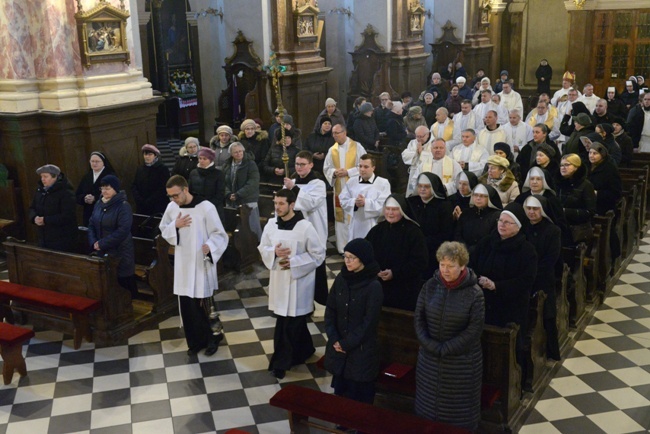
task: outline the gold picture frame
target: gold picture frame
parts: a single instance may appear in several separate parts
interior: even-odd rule
[[[80,52],[83,65],[87,68],[94,64],[112,62],[130,63],[130,53],[127,47],[126,28],[127,20],[130,16],[129,12],[125,10],[123,0],[121,0],[121,8],[117,8],[103,0],[99,0],[96,6],[85,12],[78,0],[78,11],[75,15],[80,45]]]
[[[410,36],[413,37],[417,37],[422,36],[424,28],[425,14],[425,10],[422,4],[418,1],[414,1],[410,6],[408,13],[408,17],[409,23],[408,27]]]
[[[295,32],[298,43],[307,42],[316,42],[318,38],[318,15],[321,11],[313,5],[312,5],[310,1],[303,0],[302,4],[297,0],[294,11],[295,25]]]

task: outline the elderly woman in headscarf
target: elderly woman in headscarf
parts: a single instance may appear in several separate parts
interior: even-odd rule
[[[413,106],[409,108],[407,115],[404,118],[404,124],[406,128],[407,133],[407,137],[411,139],[415,138],[415,129],[419,126],[427,126],[426,121],[422,115],[422,106]]]
[[[387,198],[383,211],[383,220],[371,229],[366,237],[373,247],[376,259],[380,267],[378,276],[384,292],[384,305],[391,307],[414,311],[421,284],[421,276],[428,266],[429,259],[425,238],[418,225],[408,213],[410,209],[403,195],[393,194]]]
[[[458,220],[463,212],[470,207],[470,202],[472,194],[472,190],[478,185],[478,178],[473,172],[467,171],[463,171],[457,175],[456,182],[456,186],[457,190],[455,194],[449,197],[450,201],[452,202],[453,216],[454,220]]]
[[[166,183],[170,176],[169,170],[160,159],[160,151],[154,146],[150,144],[145,144],[141,149],[143,156],[144,164],[138,167],[132,186],[131,190],[136,206],[136,213],[146,215],[163,214],[169,202],[166,191]]]
[[[584,241],[591,231],[591,219],[596,211],[596,196],[593,185],[586,177],[586,169],[580,158],[577,154],[569,154],[562,157],[560,168],[561,177],[557,180],[556,191],[557,195],[564,210],[567,221],[571,228],[573,236],[573,243]]]
[[[476,244],[496,228],[498,218],[503,207],[499,196],[497,192],[493,187],[479,184],[473,190],[469,208],[463,211],[456,225],[454,233],[454,240],[464,242],[471,253]]]
[[[558,338],[558,332],[556,322],[556,273],[561,252],[561,229],[555,225],[549,214],[551,214],[546,198],[540,195],[531,195],[523,203],[529,223],[525,230],[526,239],[535,247],[537,255],[537,274],[531,289],[531,295],[535,295],[539,291],[543,291],[547,297],[544,303],[544,328],[547,334],[546,349],[547,357],[556,360],[561,360]]]
[[[431,127],[436,121],[436,112],[440,105],[436,104],[434,95],[431,91],[427,91],[424,95],[423,103],[422,108],[422,113],[427,125],[427,128],[431,128]],[[437,95],[437,92],[434,93]]]
[[[505,328],[508,323],[514,323],[520,326],[516,341],[516,354],[518,363],[522,365],[525,355],[523,351],[523,337],[527,334],[530,285],[537,276],[537,257],[534,246],[526,240],[525,229],[529,222],[522,206],[517,203],[510,203],[499,215],[497,229],[481,240],[470,253],[470,266],[479,277],[477,282],[482,287],[485,298],[485,323]]]
[[[488,172],[479,178],[479,182],[483,184],[492,186],[498,193],[501,199],[502,204],[504,207],[515,199],[520,193],[519,186],[512,173],[509,169],[509,164],[508,160],[497,155],[491,155],[488,160]]]
[[[413,214],[425,237],[429,256],[429,266],[423,276],[425,280],[429,279],[438,267],[438,262],[436,258],[436,253],[441,244],[445,241],[450,241],[453,237],[453,226],[452,205],[447,196],[446,188],[438,176],[430,172],[424,172],[419,175],[417,182],[416,193],[407,199]]]
[[[591,164],[591,168],[587,179],[592,183],[596,197],[596,213],[599,215],[605,215],[610,210],[617,214],[617,204],[622,196],[622,184],[620,174],[618,168],[613,162],[605,146],[598,142],[593,143],[589,152],[589,159]],[[613,261],[621,254],[618,236],[615,227],[618,217],[615,216],[610,234],[610,247]]]
[[[100,187],[102,179],[106,176],[114,174],[114,169],[105,155],[99,151],[95,151],[90,154],[89,162],[90,169],[81,180],[78,186],[75,194],[77,204],[83,206],[83,226],[87,226],[95,204],[101,197]]]
[[[198,161],[198,152],[200,147],[199,140],[194,137],[186,138],[184,146],[179,151],[179,155],[176,160],[174,167],[171,173],[173,175],[181,175],[187,180],[191,171],[196,168]]]

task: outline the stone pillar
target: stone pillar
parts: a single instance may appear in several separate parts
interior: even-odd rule
[[[324,107],[325,100],[328,96],[327,91],[327,75],[333,69],[325,66],[325,60],[320,55],[320,50],[316,45],[316,37],[311,40],[299,40],[296,28],[296,21],[294,13],[295,7],[311,6],[317,11],[315,0],[279,0],[271,2],[272,42],[272,50],[276,52],[280,64],[287,67],[287,71],[282,75],[281,85],[283,104],[289,113],[293,115],[295,124],[303,131],[303,135],[310,133],[313,128],[315,119]]]
[[[577,9],[573,2],[565,1],[564,4],[569,16],[568,30],[571,37],[567,39],[568,47],[566,62],[563,68],[562,72],[568,70],[575,72],[579,89],[586,84],[593,75],[593,71],[589,68],[593,48],[592,34],[594,23],[594,10]],[[623,80],[627,80],[626,76]]]
[[[508,65],[510,76],[514,81],[514,85],[516,89],[521,89],[523,82],[523,73],[521,64],[522,58],[522,42],[524,27],[524,16],[523,12],[528,0],[514,0],[507,8],[502,23],[502,31],[501,33],[504,43],[502,43],[501,52],[502,64]]]
[[[422,41],[424,30],[424,25],[421,30],[412,31],[409,12],[412,8],[410,0],[392,0],[394,16],[392,34],[391,86],[400,93],[406,91],[412,92],[415,99],[421,90],[425,88],[428,81],[425,63],[430,53],[425,53]],[[424,10],[420,11],[425,20]],[[420,6],[417,2],[414,7]]]
[[[467,5],[468,9],[467,14],[467,31],[465,39],[465,43],[469,45],[464,50],[464,66],[469,76],[473,76],[478,68],[483,68],[486,72],[491,70],[493,63],[491,57],[494,48],[489,38],[485,27],[482,23],[483,5],[485,3],[489,4],[489,0],[469,0]]]
[[[508,64],[504,62],[503,55],[503,51],[506,50],[510,42],[507,28],[505,28],[504,13],[507,7],[507,2],[503,0],[493,0],[490,6],[489,23],[487,30],[488,36],[493,45],[493,49],[491,57],[492,62],[490,70],[486,70],[486,73],[493,83],[500,78],[500,71],[507,68]]]

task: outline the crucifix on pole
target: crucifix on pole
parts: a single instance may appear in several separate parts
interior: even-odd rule
[[[280,129],[281,131],[281,141],[284,151],[282,156],[282,160],[284,164],[284,177],[289,177],[288,169],[289,157],[285,140],[284,118],[286,111],[283,105],[282,100],[281,93],[280,78],[283,72],[286,72],[287,68],[286,66],[280,65],[275,52],[271,52],[269,59],[269,65],[267,65],[263,68],[269,73],[272,78],[272,85],[275,92],[277,103],[277,109],[280,115],[283,119]]]

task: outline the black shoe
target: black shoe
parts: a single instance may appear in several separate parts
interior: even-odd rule
[[[286,371],[281,369],[274,369],[271,371],[271,375],[278,379],[282,379],[285,377],[286,373]]]
[[[207,356],[211,356],[215,354],[217,352],[219,344],[223,339],[223,333],[219,333],[218,335],[213,335],[205,351],[205,355]]]
[[[192,356],[197,354],[200,350],[201,349],[195,349],[189,348],[186,353],[188,356]]]

